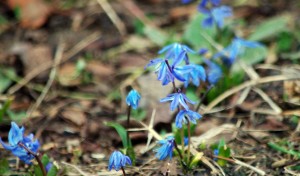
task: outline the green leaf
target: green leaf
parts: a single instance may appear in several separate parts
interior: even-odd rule
[[[9,172],[9,161],[8,163],[7,159],[3,158],[1,159],[0,160],[0,173],[1,175],[5,175],[5,173]]]
[[[36,176],[43,176],[43,173],[41,169],[37,163],[35,166],[34,164],[34,172]],[[44,167],[46,167],[46,166],[49,162],[49,157],[45,154],[44,154],[41,159],[41,161]]]
[[[144,28],[144,33],[151,41],[160,46],[162,46],[166,44],[168,39],[168,36],[160,30],[156,28],[152,27],[148,25],[147,24]]]
[[[242,60],[248,65],[251,65],[264,61],[264,60],[267,56],[268,52],[267,48],[264,46],[260,46],[262,47],[250,48],[246,48],[244,54],[239,58]]]
[[[136,163],[136,158],[135,154],[134,149],[131,145],[130,147],[126,148],[126,155],[129,156],[132,162],[133,167]]]
[[[12,77],[16,77],[16,74],[14,69],[12,68],[5,68],[1,67],[0,70],[1,68],[0,75],[0,83],[1,81],[0,88],[0,93],[2,93],[11,85],[12,81],[10,78]]]
[[[43,155],[41,160],[44,166],[46,166],[50,161],[50,160],[47,154],[45,154]]]
[[[224,139],[221,139],[219,142],[218,146],[219,154],[217,155],[227,158],[231,157],[230,156],[230,148],[227,147]],[[227,161],[222,159],[218,159],[218,161],[217,161],[220,166],[225,166],[227,163]]]
[[[56,162],[53,162],[53,164],[50,170],[48,171],[47,176],[56,176],[59,169],[58,168],[60,167],[58,167]]]
[[[250,36],[248,39],[250,40],[259,41],[267,39],[276,35],[280,33],[280,32],[287,31],[288,27],[288,23],[292,20],[292,17],[287,15],[282,15],[280,16],[279,16],[272,18],[271,19],[262,21],[254,30],[254,31]]]
[[[196,91],[197,91],[197,87],[193,86],[189,86],[186,90],[186,96],[191,100],[196,102],[200,100],[199,96],[199,92],[198,95]]]
[[[122,141],[124,148],[129,148],[131,145],[130,139],[128,142],[127,139],[127,132],[125,128],[121,125],[117,123],[111,122],[105,122],[104,124],[107,126],[112,127],[116,130],[120,137]]]
[[[206,28],[202,27],[201,23],[205,17],[203,14],[199,13],[196,14],[188,24],[184,33],[183,38],[183,39],[189,43],[194,47],[192,48],[198,49],[203,47],[207,48],[211,48],[211,45],[209,41],[208,43],[208,39],[214,41],[213,39],[215,38],[216,34],[217,33],[215,28]]]
[[[0,121],[1,123],[3,119],[5,114],[6,114],[9,109],[10,105],[11,105],[12,99],[8,99],[2,106],[0,110]]]
[[[24,119],[25,117],[26,119],[26,112],[24,111],[16,112],[10,111],[12,110],[7,110],[7,114],[12,121],[20,121]]]
[[[291,48],[294,40],[294,36],[289,32],[284,32],[280,33],[280,34],[277,39],[277,51],[280,52],[288,52]]]

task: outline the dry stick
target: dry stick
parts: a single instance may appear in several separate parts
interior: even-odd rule
[[[213,155],[214,158],[216,158],[228,161],[239,165],[242,166],[246,167],[254,171],[260,175],[264,175],[266,174],[265,171],[262,170],[252,166],[248,164],[243,162],[236,159],[232,159],[220,156]]]
[[[44,99],[48,92],[55,78],[57,70],[57,67],[61,61],[63,53],[64,47],[64,43],[63,45],[62,43],[58,45],[58,49],[57,50],[54,58],[54,62],[53,67],[50,73],[49,78],[42,92],[38,98],[36,102],[27,112],[27,117],[30,117],[33,112],[38,108]]]
[[[102,8],[113,23],[116,27],[122,36],[126,34],[126,29],[125,25],[122,21],[118,16],[117,14],[108,2],[107,0],[97,0],[98,3]]]
[[[253,86],[260,84],[272,82],[278,81],[291,80],[296,79],[300,79],[300,75],[277,75],[275,76],[270,76],[261,78],[257,80],[251,80],[243,83],[238,86],[234,87],[227,91],[226,91],[215,99],[205,108],[204,113],[208,113],[217,105],[222,101],[228,97],[240,91],[245,88]]]
[[[43,176],[46,176],[47,174],[45,168],[42,163],[42,162],[39,157],[39,155],[32,151],[22,143],[20,142],[19,141],[18,145],[23,148],[29,153],[34,156],[37,161],[40,168],[43,174]]]
[[[63,161],[61,163],[68,166],[72,167],[78,171],[80,175],[87,176],[96,176],[98,175],[93,175],[90,173],[86,173],[79,168],[75,165],[67,163]]]
[[[45,71],[53,66],[53,61],[49,61],[47,62],[33,70],[28,74],[25,77],[25,78],[20,81],[14,86],[13,86],[8,90],[8,94],[11,95],[15,93],[17,91],[24,86],[34,78],[40,74],[41,72]],[[88,36],[77,44],[68,52],[62,57],[62,61],[59,63],[61,64],[67,61],[72,57],[85,48],[90,44],[95,41],[100,37],[100,33],[98,32],[94,32],[94,33]]]

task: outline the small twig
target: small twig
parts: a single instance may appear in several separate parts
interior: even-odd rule
[[[33,112],[38,108],[46,96],[55,78],[57,70],[57,66],[58,66],[62,58],[63,53],[64,49],[64,44],[62,43],[58,45],[58,49],[57,50],[54,58],[54,62],[53,67],[50,73],[49,78],[42,92],[36,101],[36,102],[27,112],[27,117],[30,117]]]
[[[126,34],[126,29],[125,25],[122,21],[118,16],[117,14],[108,2],[107,0],[97,0],[98,3],[102,8],[113,23],[116,27],[122,36]]]
[[[41,170],[43,174],[43,176],[46,176],[47,174],[44,166],[43,165],[42,161],[40,160],[42,159],[40,159],[38,154],[32,151],[26,146],[22,143],[20,142],[19,141],[18,145],[25,149],[28,153],[35,157],[35,159],[36,159]]]
[[[296,79],[300,79],[300,75],[277,75],[275,76],[270,76],[261,78],[257,80],[252,80],[244,82],[244,83],[232,88],[231,89],[226,91],[211,102],[205,109],[204,113],[208,113],[210,111],[217,105],[222,101],[228,97],[248,87],[254,86],[260,84],[261,84],[278,81],[291,80]]]
[[[66,165],[69,166],[73,167],[74,169],[78,171],[80,175],[87,176],[95,176],[97,175],[93,175],[90,173],[86,173],[79,168],[75,165],[70,164],[63,161],[61,163]]]
[[[252,166],[248,164],[236,159],[232,159],[220,156],[213,155],[214,158],[216,158],[228,161],[233,163],[236,164],[246,167],[259,174],[260,175],[264,175],[266,174],[265,171],[262,170]]]
[[[270,98],[267,94],[260,89],[258,88],[253,88],[253,92],[254,91],[262,97],[270,106],[278,115],[282,113],[282,109]]]

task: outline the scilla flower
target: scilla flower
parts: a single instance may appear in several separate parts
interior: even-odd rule
[[[179,43],[175,43],[168,45],[163,48],[158,52],[159,54],[166,53],[166,56],[164,56],[168,59],[173,59],[173,63],[172,66],[174,66],[178,64],[180,64],[181,61],[184,60],[187,62],[185,63],[189,63],[188,58],[188,53],[196,53],[196,52],[187,46]]]
[[[4,143],[0,137],[0,142],[2,145],[6,150],[10,150],[14,155],[18,157],[27,164],[32,164],[31,160],[35,159],[34,158],[34,156],[26,151],[21,145],[23,145],[30,150],[35,153],[37,153],[39,147],[39,143],[38,140],[33,141],[34,135],[32,134],[27,135],[29,136],[24,136],[24,131],[25,131],[24,127],[19,128],[19,126],[14,122],[11,123],[11,128],[8,135],[8,142],[9,144]]]
[[[215,63],[211,61],[206,59],[205,61],[204,59],[205,64],[208,66],[207,69],[207,80],[210,85],[215,85],[219,80],[222,76],[222,71],[220,67],[220,66]]]
[[[200,84],[200,80],[203,81],[207,80],[206,79],[206,76],[204,68],[200,65],[193,64],[189,64],[189,65],[182,66],[175,68],[178,70],[189,70],[182,73],[184,80],[185,78],[184,85],[186,88],[191,81],[195,86],[199,86]]]
[[[189,110],[181,110],[176,116],[175,124],[177,128],[182,128],[182,124],[187,124],[187,121],[192,122],[190,123],[196,124],[196,120],[200,119],[202,117],[199,113]]]
[[[138,107],[139,101],[141,97],[140,95],[136,90],[132,89],[129,93],[126,98],[126,102],[129,107],[130,105],[133,109],[137,109]]]
[[[127,165],[125,164],[127,164],[131,165],[132,163],[129,157],[125,155],[118,151],[114,151],[111,155],[109,159],[108,171],[109,170],[110,172],[113,167],[118,172],[121,167],[121,169]]]
[[[221,57],[223,61],[226,65],[231,66],[235,61],[238,56],[244,53],[246,48],[254,48],[263,46],[259,43],[254,41],[248,41],[238,37],[237,37],[235,38],[234,38],[230,45],[225,48],[220,52],[215,55],[214,58],[219,57]]]
[[[218,7],[215,7],[209,10],[204,8],[199,8],[198,10],[207,16],[206,17],[201,24],[205,27],[212,27],[215,22],[219,28],[222,28],[224,25],[224,19],[229,17],[232,16],[232,11],[231,7],[227,6],[222,6]]]
[[[170,110],[173,111],[177,108],[179,104],[185,108],[187,111],[189,108],[186,102],[188,102],[192,104],[194,104],[196,103],[192,101],[186,97],[186,95],[180,92],[177,93],[169,94],[168,96],[160,100],[160,102],[163,102],[172,101],[170,106]]]
[[[175,146],[175,140],[173,136],[170,136],[168,137],[164,140],[162,140],[158,141],[158,145],[159,144],[162,146],[154,150],[156,152],[157,152],[155,156],[160,160],[163,160],[169,156],[170,159],[172,159],[173,150]]]

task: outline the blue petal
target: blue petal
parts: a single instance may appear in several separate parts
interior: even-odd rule
[[[24,131],[25,130],[24,127],[19,128],[19,127],[15,122],[11,122],[11,128],[9,132],[8,137],[9,144],[13,146],[19,144],[17,143],[23,139]]]
[[[151,60],[150,61],[144,68],[145,69],[148,67],[159,64],[160,63],[164,61],[164,59],[158,58]]]

